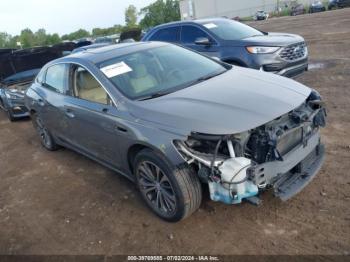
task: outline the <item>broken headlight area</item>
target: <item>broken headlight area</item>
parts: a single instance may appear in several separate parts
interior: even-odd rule
[[[26,81],[24,82],[16,83],[6,86],[5,90],[5,94],[8,99],[15,100],[22,100],[24,97],[26,89],[28,88],[31,83],[31,81]]]
[[[295,194],[308,183],[322,165],[323,157],[323,148],[320,143],[319,128],[324,126],[326,121],[326,111],[319,96],[312,94],[300,107],[257,128],[233,135],[213,135],[193,133],[184,141],[174,141],[174,145],[183,158],[198,175],[202,182],[208,183],[211,199],[229,204],[237,204],[245,200],[255,203],[259,202],[258,195],[260,191],[274,187],[275,193],[284,200]],[[293,184],[296,180],[298,183]]]
[[[19,100],[24,98],[24,94],[17,92],[17,90],[9,90],[5,92],[6,97],[11,100]]]

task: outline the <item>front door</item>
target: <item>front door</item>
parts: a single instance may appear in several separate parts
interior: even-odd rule
[[[205,32],[201,29],[195,26],[187,25],[186,26],[182,26],[180,40],[182,45],[186,47],[197,51],[198,52],[202,53],[211,57],[220,57],[218,47],[215,41]],[[196,40],[200,38],[206,38],[210,41],[210,45],[195,44]]]
[[[71,69],[71,74],[70,89],[71,95],[68,99],[64,109],[67,121],[69,122],[69,140],[68,142],[81,151],[87,154],[112,165],[118,168],[120,163],[119,142],[123,136],[122,131],[128,132],[120,128],[120,124],[118,124],[118,111],[106,91],[91,73],[83,67],[74,64]]]

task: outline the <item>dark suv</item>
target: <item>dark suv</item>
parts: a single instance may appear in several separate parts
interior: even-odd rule
[[[158,26],[152,29],[143,37],[142,41],[160,41],[176,43],[201,53],[221,60],[228,63],[274,73],[290,77],[297,75],[308,69],[308,51],[304,39],[300,36],[292,34],[280,33],[271,33],[263,32],[244,24],[227,19],[218,19],[209,19],[174,22]]]

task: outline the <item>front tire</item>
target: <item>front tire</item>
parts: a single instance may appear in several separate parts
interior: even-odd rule
[[[10,110],[8,109],[6,112],[7,118],[10,119],[8,120],[12,122],[16,120],[15,119]]]
[[[196,174],[192,173],[187,166],[177,168],[170,165],[166,159],[160,154],[148,149],[146,149],[138,153],[135,159],[134,166],[134,170],[139,191],[150,209],[161,218],[170,222],[177,222],[189,216],[199,208],[202,198],[202,191],[201,184]]]
[[[54,140],[54,139],[46,127],[41,119],[37,114],[33,114],[31,117],[33,125],[40,137],[41,143],[47,150],[52,151],[56,151],[59,147]]]

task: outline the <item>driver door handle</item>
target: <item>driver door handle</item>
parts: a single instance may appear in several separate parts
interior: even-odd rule
[[[37,101],[39,106],[43,107],[44,105],[45,107],[45,103],[43,99],[39,98]]]
[[[75,116],[73,110],[72,110],[68,108],[66,108],[65,111],[65,115],[70,118],[74,118]]]

